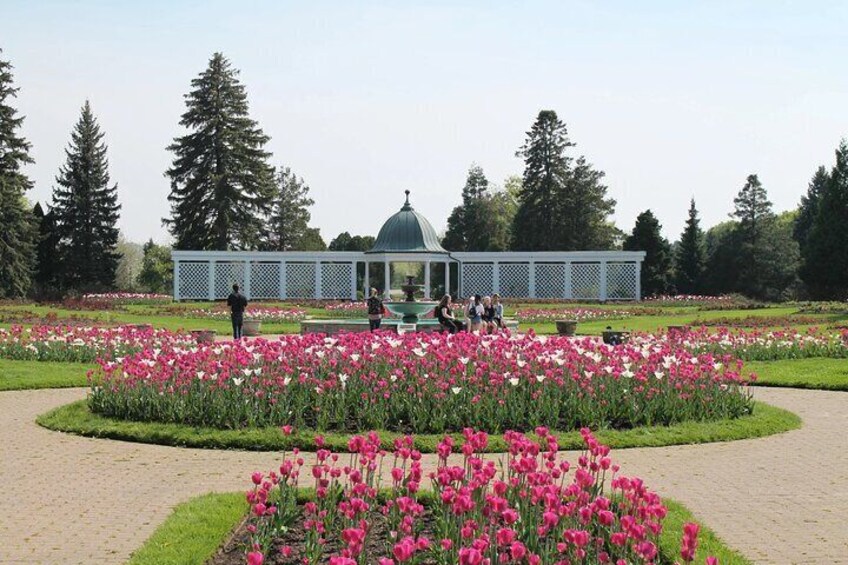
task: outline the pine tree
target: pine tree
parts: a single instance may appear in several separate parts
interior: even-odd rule
[[[819,210],[819,205],[822,195],[827,189],[831,177],[824,166],[820,166],[816,171],[808,186],[807,193],[801,197],[801,201],[799,207],[799,212],[796,218],[794,229],[794,236],[804,254],[808,237],[816,216]]]
[[[767,221],[774,218],[772,211],[772,203],[768,200],[766,191],[759,180],[757,174],[751,174],[746,178],[746,183],[734,199],[735,211],[730,215],[739,221],[739,227],[742,232],[743,240],[752,245],[755,244]]]
[[[848,300],[848,220],[848,143],[843,139],[836,153],[836,162],[830,174],[830,180],[820,195],[820,202],[806,242],[801,277],[814,298]]]
[[[16,98],[18,90],[13,85],[12,65],[0,58],[0,298],[23,297],[30,288],[35,257],[34,242],[36,235],[32,217],[24,195],[32,187],[32,183],[22,171],[24,165],[33,162],[29,155],[30,145],[18,132],[24,120],[11,105],[12,99]]]
[[[60,239],[56,225],[55,214],[51,209],[45,213],[40,203],[37,203],[33,210],[33,215],[37,229],[36,246],[36,267],[34,279],[37,295],[46,298],[56,298],[61,296],[60,278],[61,274],[61,261],[59,253]]]
[[[237,79],[238,72],[221,53],[214,53],[205,71],[192,81],[192,90],[186,97],[187,111],[181,116],[180,125],[191,130],[189,134],[176,138],[168,148],[175,156],[171,167],[166,173],[171,182],[171,218],[164,220],[175,240],[175,248],[204,250],[255,249],[259,246],[274,192],[274,170],[267,162],[271,154],[263,149],[269,139],[249,116],[246,89]]]
[[[704,242],[704,234],[700,227],[700,222],[694,199],[690,203],[688,218],[675,255],[675,284],[678,292],[686,294],[695,294],[700,292],[701,281],[704,270],[705,255]]]
[[[62,288],[80,290],[109,289],[114,285],[119,256],[116,250],[119,233],[117,226],[120,206],[117,202],[117,185],[108,186],[110,182],[104,137],[87,100],[82,109],[80,118],[71,135],[71,141],[66,152],[66,164],[61,168],[56,180],[58,186],[54,188],[52,208],[55,214],[62,266]]]
[[[560,250],[607,249],[613,246],[618,233],[608,220],[617,202],[606,197],[607,188],[602,182],[604,173],[595,169],[582,155],[575,161],[565,153],[574,144],[569,140],[566,127],[553,110],[540,112],[523,145],[516,154],[526,162],[522,189],[519,195],[519,203],[512,228],[512,248],[516,250]]]
[[[487,228],[485,220],[485,203],[489,195],[488,191],[489,183],[482,168],[476,164],[472,164],[468,171],[466,183],[462,191],[462,204],[454,208],[447,221],[447,229],[442,243],[445,248],[454,251],[484,251]]]
[[[309,186],[288,167],[282,167],[277,177],[276,194],[273,201],[272,210],[267,229],[267,236],[263,244],[263,249],[278,251],[304,250],[304,244],[313,249],[317,244],[315,234],[309,232],[309,222],[311,215],[308,209],[315,202],[308,196]],[[326,248],[321,238],[321,244]]]
[[[641,288],[643,296],[652,296],[666,294],[670,288],[672,259],[670,245],[660,232],[661,226],[651,211],[647,210],[638,216],[632,232],[624,241],[623,249],[630,251],[646,251],[646,256],[642,263],[641,276]]]

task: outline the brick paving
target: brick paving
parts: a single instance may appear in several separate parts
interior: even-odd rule
[[[122,563],[164,521],[175,504],[205,492],[244,490],[251,471],[272,469],[278,457],[271,453],[182,449],[79,437],[41,429],[33,420],[48,409],[85,397],[85,389],[0,392],[0,481],[5,491],[0,500],[0,563],[90,564],[95,563]],[[803,429],[771,437],[729,443],[615,451],[614,455],[626,474],[643,476],[653,490],[682,502],[729,544],[757,563],[848,563],[848,393],[759,388],[755,392],[756,398],[794,411],[804,419]]]

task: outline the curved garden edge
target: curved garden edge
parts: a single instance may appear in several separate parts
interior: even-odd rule
[[[131,557],[127,565],[157,565],[171,563],[180,563],[188,565],[201,565],[210,559],[229,539],[232,533],[245,517],[248,507],[243,493],[211,493],[196,497],[176,506],[171,515]],[[672,563],[679,560],[683,524],[698,520],[684,506],[670,499],[663,499],[668,510],[659,544],[663,562]],[[741,565],[750,565],[750,561],[724,544],[708,527],[701,525],[698,540],[698,550],[695,562],[703,562],[706,556],[717,556],[720,563],[735,563]],[[301,497],[305,500],[309,498],[309,491],[301,491]]]
[[[54,409],[38,417],[35,422],[48,429],[91,437],[179,447],[214,449],[239,449],[253,451],[279,451],[297,448],[308,451],[315,449],[315,430],[298,430],[289,436],[283,435],[277,427],[236,430],[223,430],[168,423],[124,421],[95,414],[90,411],[84,399]],[[762,437],[800,428],[802,420],[792,412],[756,401],[753,415],[740,418],[706,422],[688,422],[671,426],[654,426],[623,430],[599,430],[594,433],[599,441],[615,449],[719,442]],[[583,450],[584,443],[578,431],[554,432],[558,437],[561,450]],[[424,453],[435,453],[437,444],[446,434],[415,434],[415,448]],[[323,434],[326,448],[345,452],[349,439],[356,434],[327,432]],[[506,444],[500,436],[493,434],[490,438],[487,452],[497,453],[506,451]],[[404,434],[379,432],[384,449],[391,448],[394,440]],[[449,434],[460,440],[462,434]]]

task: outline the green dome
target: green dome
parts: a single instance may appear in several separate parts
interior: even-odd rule
[[[380,230],[374,245],[367,253],[448,253],[441,245],[435,231],[427,219],[412,208],[409,202],[409,191],[406,190],[406,201],[402,208],[385,222]]]

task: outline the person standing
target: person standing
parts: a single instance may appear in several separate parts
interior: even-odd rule
[[[232,288],[233,292],[227,297],[227,303],[231,310],[231,319],[233,330],[233,340],[239,340],[242,336],[243,322],[244,312],[248,304],[247,298],[239,292],[239,284],[234,284]]]
[[[497,328],[501,329],[505,328],[503,320],[503,316],[504,308],[498,293],[494,293],[492,296],[492,305],[494,309],[494,314],[493,319],[495,323]]]
[[[379,296],[376,288],[370,288],[370,295],[367,301],[367,307],[369,322],[369,327],[371,332],[380,329],[383,312],[383,301]]]

